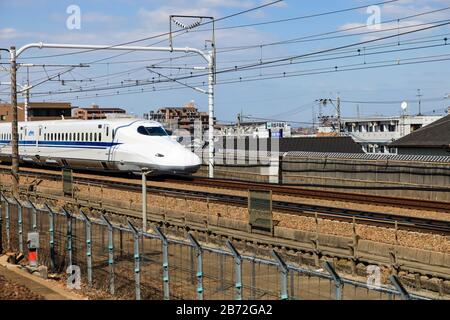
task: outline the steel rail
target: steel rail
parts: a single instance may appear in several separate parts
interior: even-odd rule
[[[450,235],[450,221],[446,221],[440,220],[387,213],[350,209],[281,201],[273,201],[273,209],[286,213],[301,216],[316,216],[327,219],[349,222],[358,221],[366,224],[391,228],[397,227],[398,229]],[[247,197],[219,193],[194,190],[185,190],[173,188],[152,186],[148,186],[146,192],[178,197],[198,199],[212,201],[244,207],[249,203]],[[75,175],[72,181],[88,185],[96,184],[116,189],[141,191],[141,186],[139,182],[128,182],[113,180],[108,180],[103,177],[95,176],[98,178],[83,177]],[[20,174],[26,174],[36,176],[45,177],[52,180],[61,180],[61,174],[55,173],[26,171],[22,170]],[[263,184],[248,183],[246,191],[251,187],[263,187]],[[223,187],[218,179],[217,187]],[[244,183],[240,183],[241,188]],[[168,179],[172,182],[174,179]]]

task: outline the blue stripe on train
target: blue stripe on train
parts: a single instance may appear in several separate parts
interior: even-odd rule
[[[87,142],[75,141],[39,141],[38,145],[41,147],[59,147],[78,148],[105,149],[114,146],[119,145],[122,143],[104,142],[91,142],[85,141]],[[23,141],[19,141],[19,146],[30,145],[35,146],[37,141],[27,141],[21,140]],[[11,140],[0,140],[0,144],[9,144]]]

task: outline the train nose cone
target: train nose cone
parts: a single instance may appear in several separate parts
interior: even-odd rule
[[[194,166],[200,166],[201,164],[201,160],[199,156],[194,153],[191,153],[191,165]]]

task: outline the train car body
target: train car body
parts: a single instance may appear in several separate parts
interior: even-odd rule
[[[122,171],[138,173],[145,169],[155,175],[164,174],[187,174],[196,172],[201,164],[200,158],[170,137],[159,123],[152,121],[125,118],[124,119],[82,120],[64,120],[19,122],[18,126],[19,140],[19,153],[21,162],[36,164],[102,171]],[[11,161],[11,123],[2,123],[0,127],[0,160],[5,161]]]

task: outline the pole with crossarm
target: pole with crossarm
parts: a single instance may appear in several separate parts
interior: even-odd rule
[[[209,170],[209,177],[214,178],[214,147],[213,134],[214,104],[214,50],[206,52],[195,48],[185,47],[160,47],[109,45],[76,44],[48,43],[39,42],[27,44],[16,50],[12,47],[10,50],[10,59],[12,68],[15,68],[17,58],[24,52],[29,49],[36,48],[41,49],[45,48],[68,49],[83,49],[102,50],[125,51],[137,51],[160,52],[175,52],[194,53],[199,55],[208,63],[208,90],[205,92],[208,94],[209,124],[209,154],[208,158]],[[13,119],[13,124],[17,123],[17,104],[16,100],[17,94],[15,72],[11,72],[11,99],[13,106],[13,115],[16,119]],[[16,156],[13,149],[12,166],[12,173],[13,177],[18,176],[19,164],[18,149]],[[13,148],[18,145],[17,136],[18,138],[18,127],[13,125],[12,128],[12,136],[14,141],[12,141]],[[18,179],[13,179],[13,190],[18,190]]]

